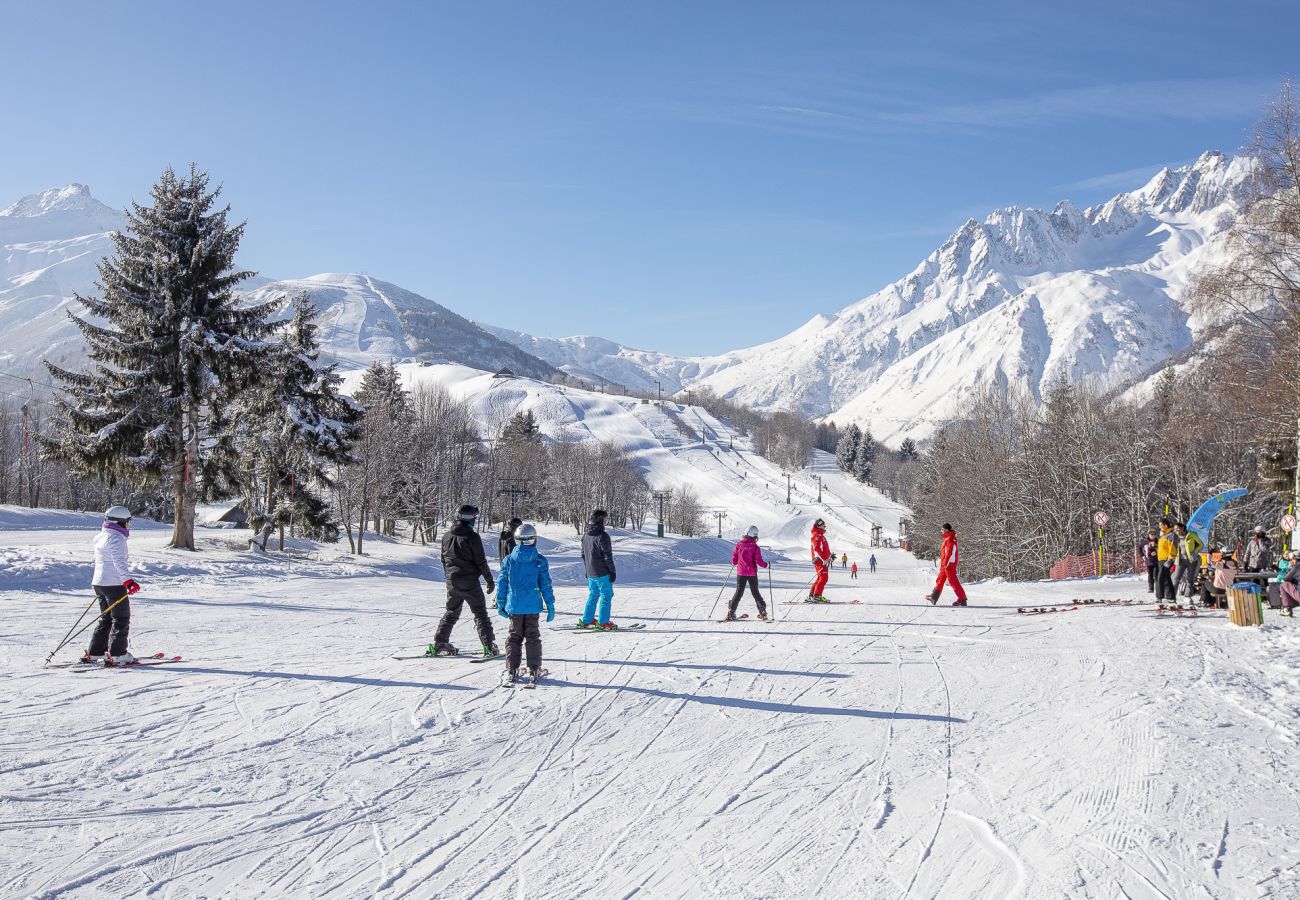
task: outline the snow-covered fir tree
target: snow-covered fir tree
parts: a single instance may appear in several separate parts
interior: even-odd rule
[[[851,473],[858,448],[862,438],[862,432],[858,425],[852,423],[841,432],[836,449],[836,461],[839,468],[843,471]]]
[[[283,324],[279,341],[270,352],[266,372],[257,389],[249,391],[243,405],[247,415],[241,417],[241,455],[247,470],[248,508],[253,519],[279,528],[281,549],[285,525],[298,525],[309,535],[331,542],[338,538],[336,513],[322,493],[332,488],[338,467],[354,462],[352,448],[360,427],[361,407],[338,390],[342,382],[335,365],[320,366],[317,311],[304,291],[291,300],[291,318]]]
[[[859,482],[871,482],[878,449],[878,445],[870,431],[864,431],[857,446],[852,465],[851,473]]]
[[[192,167],[185,176],[168,169],[151,189],[152,206],[132,204],[124,231],[113,234],[114,254],[99,264],[101,297],[76,296],[87,315],[69,314],[85,336],[90,367],[80,373],[46,363],[63,390],[54,400],[59,414],[55,435],[44,440],[47,452],[67,462],[74,470],[113,482],[125,481],[142,487],[160,485],[172,496],[174,519],[171,547],[194,549],[194,509],[201,493],[211,499],[227,496],[237,476],[231,411],[265,365],[274,304],[240,306],[235,288],[253,273],[235,268],[235,257],[245,226],[228,224],[229,207],[214,208],[221,189],[208,190],[209,175]]]

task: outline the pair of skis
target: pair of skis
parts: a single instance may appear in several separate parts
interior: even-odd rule
[[[137,657],[135,662],[129,663],[116,663],[107,659],[102,662],[88,662],[81,660],[58,664],[52,664],[47,668],[67,668],[75,672],[79,672],[108,669],[122,669],[182,662],[182,657],[178,655],[172,656],[160,652],[144,657]]]
[[[594,633],[614,634],[620,632],[644,630],[647,626],[643,623],[636,623],[611,629],[607,629],[594,626],[571,625],[567,626],[551,626],[548,630],[559,632]]]
[[[502,679],[499,687],[506,688],[518,686],[524,689],[535,689],[540,679],[550,674],[549,669],[543,668],[535,675],[531,674],[522,675],[511,677],[508,672]]]

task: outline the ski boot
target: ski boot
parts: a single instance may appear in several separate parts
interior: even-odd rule
[[[114,657],[106,654],[104,658],[104,665],[107,667],[120,666],[127,666],[137,663],[137,658],[131,653],[127,651],[122,654]]]
[[[734,611],[729,610],[722,621],[726,622],[737,621],[737,617]]]
[[[455,656],[459,655],[458,649],[449,643],[445,642],[436,642],[429,645],[426,651],[426,656],[435,657]]]
[[[498,646],[493,642],[482,644],[483,654],[484,658],[491,658],[501,656],[502,654]]]
[[[103,656],[94,656],[87,651],[83,653],[80,662],[83,664],[95,665],[103,663]]]
[[[548,670],[544,668],[530,668],[525,678],[524,688],[534,688],[538,682],[544,675],[548,674]]]
[[[761,621],[768,621],[768,615],[766,610],[760,610],[757,615],[757,618]]]
[[[598,623],[595,627],[601,630],[610,631],[618,630],[619,626],[611,621],[604,623]]]
[[[810,594],[804,599],[803,603],[809,603],[809,604],[818,602],[815,595]]]
[[[507,668],[503,674],[500,684],[501,687],[511,687],[518,679],[518,670]]]
[[[960,600],[955,600],[952,604],[953,607],[965,607],[968,605],[966,599],[958,599]]]
[[[933,592],[927,594],[925,599],[933,606],[937,604],[938,595]]]
[[[582,629],[588,629],[598,627],[597,623],[594,621],[585,621],[580,618],[577,624],[577,628]]]

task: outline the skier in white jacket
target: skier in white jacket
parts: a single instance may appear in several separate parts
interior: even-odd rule
[[[83,656],[83,662],[99,662],[107,652],[108,659],[103,661],[116,665],[133,664],[137,659],[127,650],[130,620],[129,595],[139,590],[139,585],[128,574],[129,567],[128,542],[131,513],[125,506],[113,506],[105,512],[103,525],[94,542],[95,565],[92,580],[92,586],[99,603],[101,614],[92,635],[88,650]]]

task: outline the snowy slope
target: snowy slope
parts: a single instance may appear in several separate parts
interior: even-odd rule
[[[677,489],[690,484],[707,507],[729,513],[723,531],[730,535],[757,524],[765,542],[806,556],[807,532],[814,518],[827,518],[834,547],[867,546],[872,525],[880,524],[885,536],[897,537],[900,520],[910,515],[906,508],[843,476],[829,455],[816,453],[812,466],[794,476],[789,506],[781,470],[755,452],[751,441],[698,407],[665,402],[662,407],[631,398],[576,389],[523,378],[501,379],[463,366],[405,364],[397,367],[407,389],[421,383],[442,385],[458,398],[468,399],[484,434],[494,435],[516,412],[531,411],[545,439],[595,440],[614,444],[632,455],[654,489]],[[676,416],[704,439],[688,439],[673,421]],[[361,373],[346,375],[345,389],[356,389]],[[817,503],[816,475],[823,478],[822,504]]]
[[[79,332],[66,318],[73,292],[93,291],[100,259],[112,249],[110,233],[123,225],[123,215],[94,199],[84,185],[74,184],[25,197],[0,211],[0,368],[25,374],[35,370],[42,356],[63,363],[79,355],[83,343]]]
[[[554,367],[485,331],[469,320],[420,295],[367,275],[326,273],[303,279],[270,282],[249,293],[250,301],[258,302],[275,297],[288,297],[305,291],[322,314],[320,334],[324,353],[348,366],[363,367],[376,360],[453,362],[493,371],[506,367],[519,374],[545,378],[555,373]]]
[[[538,337],[478,322],[487,331],[540,358],[566,373],[595,384],[619,385],[642,392],[652,392],[661,387],[666,397],[675,394],[684,388],[683,379],[694,377],[698,362],[691,358],[631,348],[600,337],[578,336],[563,338]]]
[[[1249,169],[1245,160],[1208,152],[1190,167],[1163,171],[1140,189],[1082,212],[1066,200],[1051,211],[1012,208],[993,212],[983,223],[970,220],[905,278],[829,317],[820,318],[781,340],[701,366],[702,377],[692,382],[767,409],[793,404],[810,414],[864,422],[880,437],[895,443],[904,436],[923,438],[961,406],[962,399],[986,384],[1014,384],[1040,394],[1057,376],[1076,381],[1092,378],[1104,387],[1124,382],[1188,346],[1204,323],[1193,320],[1181,304],[1189,275],[1218,249],[1224,230],[1238,214],[1237,199]]]
[[[295,564],[221,548],[225,533],[200,531],[201,554],[166,550],[167,531],[143,528],[131,539],[143,592],[132,599],[134,650],[182,653],[184,663],[125,671],[41,669],[41,661],[85,606],[93,517],[44,522],[0,508],[0,601],[7,614],[0,640],[0,894],[10,897],[610,898],[1143,898],[1295,897],[1300,894],[1299,630],[1270,612],[1266,629],[1233,628],[1221,618],[1159,619],[1146,608],[1094,608],[1048,616],[1016,616],[1015,606],[1090,597],[1147,597],[1136,580],[971,586],[972,609],[953,610],[917,602],[933,574],[900,551],[879,552],[880,572],[850,583],[837,571],[828,594],[860,605],[775,605],[780,621],[716,624],[708,612],[727,573],[726,545],[619,535],[615,619],[648,628],[614,635],[541,631],[550,678],[534,691],[499,688],[500,664],[390,658],[422,648],[441,614],[443,587],[432,549],[402,539],[369,541],[365,560],[335,554]],[[575,543],[560,531],[547,534],[562,622],[576,617],[585,593]],[[777,565],[773,595],[783,601],[801,590],[804,567]],[[474,639],[467,615],[452,634],[463,646]]]

